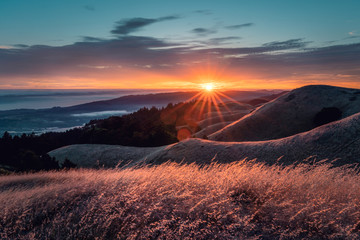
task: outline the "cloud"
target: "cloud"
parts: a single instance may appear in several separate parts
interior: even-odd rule
[[[82,38],[84,42],[97,42],[104,41],[105,39],[93,37],[87,36],[83,36]]]
[[[243,39],[240,37],[230,36],[228,37],[212,38],[208,41],[210,44],[217,45],[225,43],[230,41]]]
[[[188,43],[183,44],[176,42],[171,43],[163,39],[148,37],[122,35],[112,39],[104,39],[85,37],[80,42],[63,46],[52,46],[40,45],[12,48],[0,48],[0,85],[9,85],[9,79],[15,79],[19,78],[46,79],[53,77],[57,79],[68,78],[95,78],[105,82],[108,76],[116,76],[120,78],[125,74],[127,78],[131,79],[130,72],[134,70],[163,74],[170,76],[181,76],[192,69],[203,66],[208,61],[224,62],[232,73],[266,79],[275,79],[300,78],[308,75],[327,76],[351,76],[352,81],[360,81],[360,43],[337,45],[326,47],[308,48],[309,42],[302,39],[293,39],[271,42],[253,47],[226,47],[224,43],[237,40],[241,38],[232,36],[219,38],[212,38],[202,42],[205,47],[199,48],[199,44],[195,43],[192,45]],[[19,83],[14,80],[10,84],[14,86]],[[137,75],[132,78],[137,80]],[[199,31],[203,33],[208,31]]]
[[[344,38],[345,40],[348,39],[355,39],[360,38],[360,35],[356,36],[351,36]]]
[[[306,47],[309,42],[305,42],[300,39],[291,39],[286,41],[278,42],[274,42],[266,43],[260,46],[256,47],[229,48],[212,48],[212,47],[200,50],[202,54],[207,54],[226,55],[224,56],[233,55],[242,55],[263,54],[267,54],[279,51],[294,50],[302,50]]]
[[[14,44],[13,47],[18,48],[25,48],[29,47],[29,45],[21,44]]]
[[[90,11],[95,11],[95,7],[91,5],[86,5],[82,7],[85,8],[83,9]]]
[[[197,11],[193,11],[196,13],[206,15],[211,15],[212,13],[212,11],[208,10],[195,10]]]
[[[11,49],[14,47],[12,46],[0,45],[0,49]]]
[[[291,40],[283,41],[276,41],[268,43],[263,44],[263,47],[268,48],[283,50],[284,49],[302,48],[304,48],[309,42],[304,42],[303,39],[289,39]]]
[[[154,19],[148,18],[134,18],[121,20],[116,23],[116,27],[110,32],[114,34],[125,35],[137,31],[146,26],[154,23],[159,22],[165,21],[178,19],[179,17],[180,16],[170,15],[172,16],[167,16]]]
[[[191,32],[197,34],[199,36],[205,36],[216,33],[217,31],[213,29],[201,28],[195,28],[191,30]]]
[[[170,62],[175,64],[177,55],[171,48],[167,50],[167,47],[176,46],[180,44],[171,44],[158,39],[149,37],[127,36],[122,36],[118,38],[107,40],[96,39],[96,40],[78,42],[73,44],[57,47],[42,45],[35,45],[27,48],[7,49],[0,49],[0,76],[21,76],[31,75],[36,76],[77,74],[78,75],[90,75],[99,71],[109,70],[117,70],[119,65],[129,68],[136,68],[136,66],[158,65]],[[103,66],[100,68],[84,68],[84,66]]]
[[[245,24],[232,25],[224,27],[231,30],[233,30],[238,29],[246,27],[250,27],[254,25],[254,23],[243,23]]]

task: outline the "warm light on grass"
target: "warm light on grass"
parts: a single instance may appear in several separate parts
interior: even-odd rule
[[[360,205],[360,176],[356,169],[335,168],[328,165],[268,166],[258,163],[241,161],[233,164],[214,164],[202,167],[193,164],[189,165],[165,164],[154,167],[133,168],[120,170],[77,170],[6,176],[0,176],[0,233],[1,239],[111,239],[233,239],[350,239],[359,239]]]

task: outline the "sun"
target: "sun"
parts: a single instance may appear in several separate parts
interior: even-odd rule
[[[204,83],[206,84],[202,84],[202,88],[207,91],[210,92],[214,90],[214,84],[212,83]]]

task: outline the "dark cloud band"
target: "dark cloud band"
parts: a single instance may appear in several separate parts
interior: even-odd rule
[[[116,23],[116,27],[111,32],[112,34],[125,35],[137,31],[146,26],[155,23],[165,21],[178,19],[179,17],[180,16],[170,15],[172,16],[167,16],[154,19],[148,18],[134,18],[121,20]]]
[[[177,43],[170,43],[157,38],[124,35],[114,39],[106,40],[95,38],[86,38],[82,41],[69,45],[57,47],[39,45],[14,48],[10,49],[0,49],[0,79],[5,79],[13,77],[22,77],[35,76],[45,78],[51,76],[69,74],[69,76],[91,76],[95,74],[102,74],[108,71],[123,71],[128,68],[135,69],[150,69],[154,71],[170,73],[175,75],[189,67],[197,67],[193,64],[205,64],[210,59],[215,58],[217,62],[222,61],[233,70],[239,69],[243,72],[251,72],[260,75],[265,79],[273,77],[280,78],[285,78],[294,74],[298,77],[308,74],[322,74],[351,75],[354,81],[360,81],[360,43],[344,45],[336,45],[325,47],[309,48],[308,43],[302,39],[292,39],[284,41],[272,42],[255,47],[232,48],[228,47],[210,47],[200,49],[196,46],[184,45]],[[238,39],[236,37],[213,38],[214,42],[219,42]]]

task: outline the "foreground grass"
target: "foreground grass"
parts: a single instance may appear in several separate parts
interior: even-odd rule
[[[0,176],[0,239],[115,239],[149,239],[153,238],[178,239],[196,238],[201,239],[237,239],[241,238],[254,239],[285,239],[302,238],[351,239],[360,238],[360,175],[355,169],[333,168],[329,165],[299,165],[295,167],[267,166],[252,162],[240,162],[231,164],[215,164],[202,168],[195,165],[180,165],[167,163],[160,166],[118,170],[77,170],[58,172],[46,172],[24,175]]]

